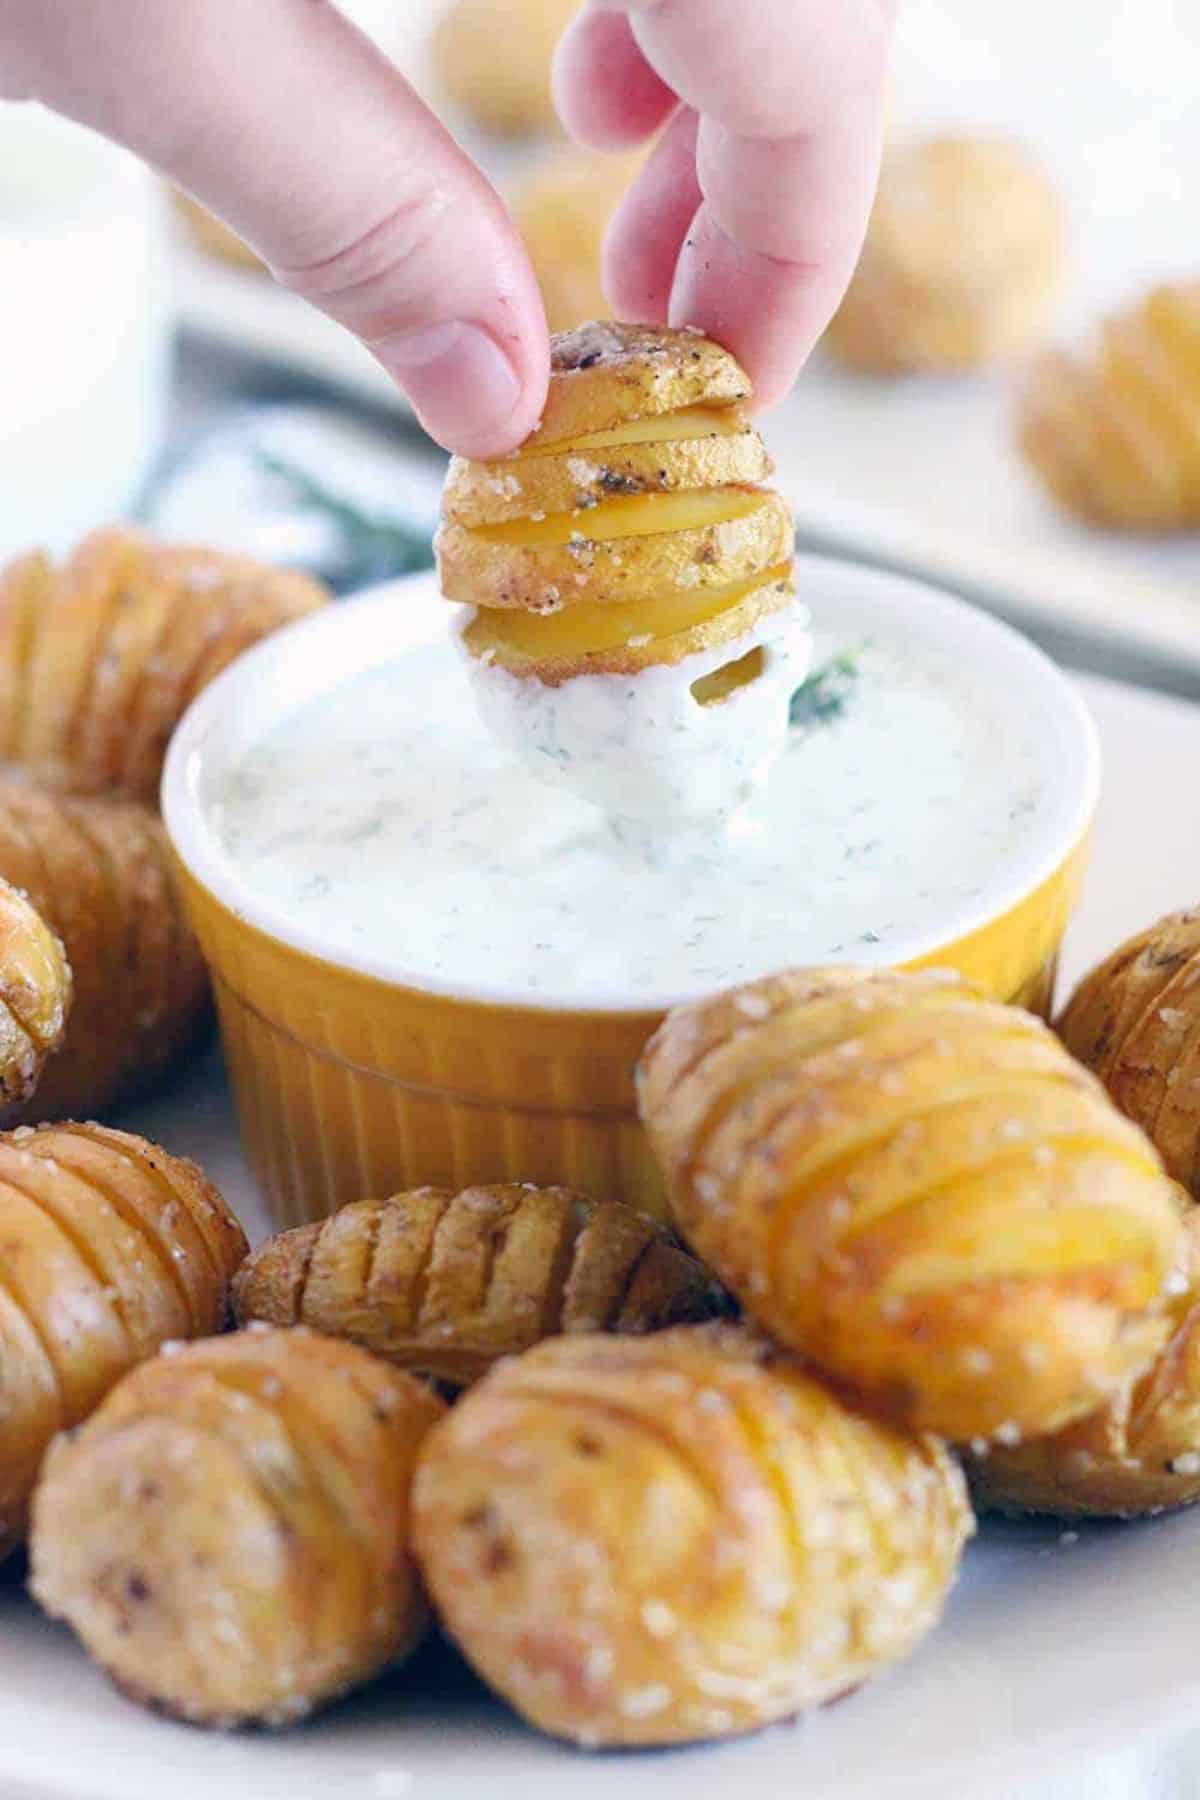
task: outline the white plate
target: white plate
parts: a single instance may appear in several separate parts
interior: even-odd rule
[[[76,1800],[210,1800],[215,1793],[282,1800],[560,1800],[565,1790],[576,1800],[727,1800],[731,1790],[775,1800],[832,1795],[846,1800],[1025,1800],[1064,1764],[1081,1773],[1071,1796],[1098,1800],[1089,1760],[1153,1733],[1161,1740],[1200,1719],[1193,1597],[1200,1582],[1199,1513],[1136,1526],[1094,1527],[1063,1543],[1056,1525],[988,1526],[973,1547],[943,1626],[910,1662],[814,1720],[724,1748],[630,1756],[585,1757],[535,1737],[478,1690],[441,1651],[290,1736],[218,1738],[153,1718],[112,1692],[65,1631],[39,1618],[14,1584],[0,1585],[0,1793]],[[1200,709],[1113,684],[1084,682],[1104,740],[1108,769],[1088,890],[1069,948],[1070,975],[1154,915],[1200,896],[1200,847],[1185,772],[1200,766]],[[216,1054],[160,1101],[137,1111],[130,1123],[204,1163],[257,1235],[266,1227],[239,1152]]]

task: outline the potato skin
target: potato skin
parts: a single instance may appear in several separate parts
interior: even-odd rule
[[[167,741],[190,700],[237,655],[274,629],[315,609],[328,595],[308,578],[220,552],[164,545],[135,530],[115,526],[88,536],[57,571],[39,554],[19,559],[0,572],[0,758],[20,765],[43,785],[74,794],[123,794],[156,806]]]
[[[1032,364],[1017,410],[1016,443],[1030,469],[1059,507],[1087,524],[1110,530],[1157,535],[1200,529],[1200,445],[1195,428],[1194,405],[1200,325],[1200,281],[1159,286],[1134,305],[1103,322],[1096,350],[1080,355],[1054,350]]]
[[[450,463],[443,493],[443,514],[451,523],[471,529],[546,514],[588,510],[611,497],[761,483],[770,477],[774,466],[759,433],[746,422],[737,431],[707,430],[698,422],[696,436],[557,453],[531,455],[482,464],[457,456]],[[579,527],[586,534],[586,517]]]
[[[167,1340],[206,1335],[220,1328],[226,1316],[229,1279],[248,1248],[240,1227],[216,1190],[195,1166],[138,1137],[96,1125],[68,1125],[0,1134],[0,1241],[5,1279],[0,1287],[0,1352],[5,1404],[0,1413],[0,1556],[11,1550],[24,1534],[28,1502],[43,1455],[55,1433],[83,1421],[119,1379]]]
[[[682,1234],[760,1325],[898,1421],[961,1441],[998,1437],[1003,1443],[1060,1428],[1095,1408],[1146,1369],[1166,1339],[1165,1290],[1185,1254],[1175,1191],[1146,1137],[1113,1109],[1099,1085],[1033,1016],[985,1002],[955,975],[838,969],[794,971],[673,1012],[648,1047],[638,1072],[639,1103]]]
[[[1083,979],[1056,1024],[1067,1049],[1098,1076],[1118,1107],[1145,1130],[1163,1158],[1169,1173],[1196,1197],[1200,1197],[1200,908],[1167,916],[1128,941]]]
[[[443,1407],[427,1387],[356,1348],[303,1331],[261,1330],[199,1343],[144,1364],[125,1379],[81,1431],[53,1446],[36,1496],[31,1544],[31,1587],[46,1611],[69,1622],[96,1660],[133,1696],[196,1723],[227,1727],[252,1722],[283,1726],[358,1684],[410,1651],[424,1633],[426,1614],[409,1548],[409,1494],[417,1447]]]
[[[21,889],[63,946],[74,977],[74,1001],[61,1050],[48,1062],[31,1099],[5,1098],[0,1124],[94,1113],[148,1089],[196,1039],[209,1018],[209,989],[203,962],[183,909],[163,825],[146,806],[118,799],[60,797],[12,775],[0,775],[0,876]]]
[[[306,1324],[331,1336],[348,1338],[394,1363],[460,1386],[478,1379],[500,1358],[519,1353],[550,1334],[607,1331],[637,1334],[717,1315],[723,1299],[707,1270],[678,1248],[664,1227],[620,1203],[593,1203],[566,1189],[504,1184],[469,1188],[459,1194],[431,1186],[346,1206],[330,1219],[281,1233],[259,1246],[234,1278],[234,1303],[239,1323]]]
[[[960,1471],[934,1439],[912,1439],[851,1411],[798,1365],[739,1328],[699,1325],[644,1338],[559,1338],[499,1367],[463,1399],[425,1444],[414,1488],[414,1531],[418,1557],[442,1621],[473,1665],[526,1719],[546,1732],[594,1747],[676,1744],[741,1734],[832,1699],[907,1652],[936,1621],[972,1523]]]
[[[753,579],[791,559],[796,528],[789,508],[779,495],[766,490],[730,488],[731,516],[688,529],[665,528],[641,535],[600,538],[589,535],[589,523],[595,529],[596,513],[581,511],[570,539],[561,543],[526,544],[497,540],[477,531],[443,523],[437,537],[438,568],[445,598],[487,608],[553,612],[573,603],[615,603],[645,601],[676,591],[695,593]]]
[[[1192,1210],[1184,1220],[1190,1251],[1189,1276],[1169,1304],[1170,1337],[1148,1372],[1119,1391],[1102,1409],[1055,1434],[1008,1448],[998,1445],[969,1462],[972,1486],[981,1506],[1008,1513],[1044,1513],[1066,1518],[1144,1516],[1193,1504],[1200,1499],[1200,1211]]]
[[[667,415],[697,405],[736,405],[748,399],[752,388],[748,377],[730,353],[697,331],[605,321],[593,321],[555,335],[551,344],[551,383],[542,419],[523,447],[523,451],[569,444],[582,437],[613,429],[634,420]]]
[[[1064,265],[1063,209],[1047,176],[1021,150],[1006,140],[951,136],[898,147],[885,155],[880,184],[859,265],[824,342],[847,367],[878,375],[969,370],[1025,351],[1043,335]]]
[[[735,655],[756,642],[752,634],[763,620],[793,604],[797,592],[789,574],[748,588],[739,602],[719,608],[698,623],[677,631],[634,633],[602,649],[526,652],[516,649],[496,626],[494,610],[481,608],[461,633],[460,642],[468,657],[514,675],[532,677],[551,688],[582,674],[634,675],[651,667],[670,667],[697,653],[728,644]]]
[[[0,877],[0,1110],[30,1100],[46,1061],[62,1044],[72,999],[72,974],[61,942],[25,894]]]

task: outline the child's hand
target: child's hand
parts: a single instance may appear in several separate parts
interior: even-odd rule
[[[353,331],[389,370],[435,439],[467,455],[495,455],[515,447],[537,422],[546,394],[548,355],[545,319],[528,259],[496,193],[389,63],[325,0],[88,0],[0,0],[0,96],[37,99],[127,144],[213,208],[260,253],[279,279]],[[842,293],[862,234],[876,171],[886,47],[894,0],[606,0],[577,21],[559,56],[559,92],[569,126],[593,142],[634,143],[676,114],[616,223],[608,257],[611,296],[622,315],[695,323],[719,337],[745,362],[765,402],[783,394]]]
[[[612,224],[607,245],[605,285],[619,317],[699,326],[734,352],[751,373],[761,405],[784,396],[844,293],[858,256],[878,175],[887,56],[897,0],[591,0],[558,50],[556,97],[565,122],[574,135],[599,148],[631,147],[667,124],[662,139]]]

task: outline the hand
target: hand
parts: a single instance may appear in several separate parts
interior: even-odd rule
[[[126,144],[210,206],[256,249],[277,278],[357,334],[408,395],[430,435],[458,452],[486,458],[515,448],[541,416],[549,371],[545,318],[529,262],[499,197],[386,59],[326,0],[88,0],[0,0],[0,95],[42,101]],[[560,51],[557,86],[567,124],[587,141],[610,146],[640,142],[666,122],[665,134],[616,219],[608,248],[608,284],[622,316],[696,324],[724,341],[745,363],[765,404],[784,393],[844,290],[863,233],[877,166],[886,46],[895,0],[601,0],[579,19]]]
[[[786,393],[844,293],[859,254],[878,174],[888,48],[898,0],[592,0],[559,46],[555,97],[568,130],[599,149],[629,148],[666,129],[610,227],[606,249],[605,286],[618,317],[699,327],[735,353],[750,372],[758,405],[771,405]]]
[[[35,98],[127,145],[217,212],[261,255],[276,277],[358,335],[407,394],[432,437],[464,454],[491,456],[515,448],[541,416],[548,379],[548,340],[541,300],[526,254],[498,196],[388,61],[325,0],[0,0],[0,97]]]

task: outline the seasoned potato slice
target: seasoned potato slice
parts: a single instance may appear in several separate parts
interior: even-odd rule
[[[138,1137],[92,1125],[68,1125],[0,1134],[0,1217],[4,1254],[0,1301],[0,1348],[4,1401],[0,1414],[0,1556],[13,1548],[23,1534],[29,1497],[45,1450],[56,1433],[82,1422],[119,1378],[169,1339],[201,1336],[219,1329],[226,1315],[229,1279],[247,1249],[243,1233],[219,1195],[195,1166]]]
[[[910,1650],[937,1620],[972,1521],[960,1472],[935,1440],[910,1438],[853,1412],[801,1367],[735,1327],[698,1326],[641,1339],[559,1338],[499,1367],[468,1395],[428,1439],[413,1492],[416,1550],[441,1619],[473,1665],[531,1724],[591,1747],[682,1743],[743,1733],[840,1695]]]
[[[586,440],[561,453],[538,452],[484,464],[457,457],[451,461],[442,498],[446,519],[468,528],[588,510],[614,497],[717,488],[758,483],[768,479],[774,468],[760,434],[747,423],[739,408],[697,408],[649,422],[656,434],[606,445]],[[577,522],[586,532],[587,520]]]
[[[333,1336],[350,1338],[394,1363],[461,1385],[476,1379],[497,1361],[554,1334],[606,1331],[637,1334],[715,1315],[721,1295],[706,1270],[676,1246],[662,1227],[620,1203],[594,1204],[564,1189],[504,1185],[452,1192],[431,1187],[346,1206],[331,1219],[280,1234],[261,1245],[242,1268],[235,1284],[235,1304],[240,1322],[305,1323]]]
[[[1200,909],[1169,915],[1124,944],[1083,980],[1058,1022],[1058,1029],[1069,1050],[1098,1076],[1117,1105],[1149,1134],[1171,1174],[1195,1196],[1200,1197]]]
[[[49,1613],[70,1623],[92,1655],[130,1695],[197,1723],[228,1726],[252,1722],[286,1725],[370,1677],[418,1643],[427,1619],[409,1549],[409,1492],[417,1448],[443,1407],[427,1387],[354,1347],[301,1331],[260,1331],[195,1344],[143,1365],[125,1378],[79,1433],[54,1445],[36,1496],[31,1544],[32,1591]]]
[[[462,633],[461,640],[470,657],[517,675],[532,676],[550,687],[581,674],[633,674],[653,666],[671,666],[701,651],[741,640],[764,618],[790,605],[796,596],[789,565],[783,563],[764,580],[739,583],[728,589],[706,590],[701,596],[679,595],[628,605],[611,604],[571,607],[552,617],[539,617],[518,611],[481,609]]]
[[[484,607],[554,613],[563,606],[641,601],[749,580],[791,559],[795,531],[790,511],[778,495],[756,488],[726,488],[708,492],[615,498],[583,513],[467,530],[451,524],[442,526],[438,542],[442,587],[446,598]]]
[[[546,407],[538,429],[529,438],[524,449],[573,444],[591,434],[625,426],[630,421],[679,412],[698,405],[737,405],[750,395],[749,379],[730,353],[695,331],[603,321],[583,325],[554,337],[551,348],[552,377]]]
[[[1056,1429],[1094,1409],[1147,1368],[1166,1338],[1165,1290],[1183,1255],[1179,1205],[1153,1148],[1036,1018],[983,1000],[952,974],[816,969],[773,977],[673,1012],[647,1049],[638,1076],[640,1110],[664,1171],[676,1219],[686,1238],[762,1326],[899,1420],[958,1439],[1014,1439]]]

